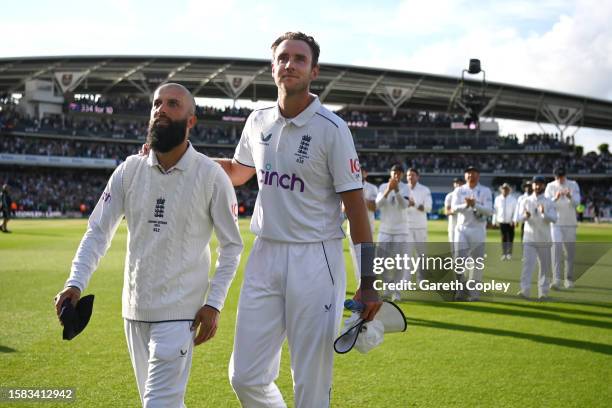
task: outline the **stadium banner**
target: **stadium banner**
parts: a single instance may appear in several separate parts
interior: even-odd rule
[[[452,245],[447,242],[395,242],[385,243],[361,244],[361,280],[366,283],[384,299],[442,302],[470,301],[505,302],[518,302],[547,300],[558,302],[607,302],[612,289],[612,278],[609,267],[612,262],[612,242],[584,242],[570,243],[570,259],[560,263],[559,278],[555,279],[555,244],[548,242],[523,243],[517,242],[513,244],[510,259],[504,255],[501,243],[484,242],[456,243]],[[539,270],[542,260],[546,266],[544,275]]]
[[[53,156],[31,155],[10,154],[6,153],[0,153],[0,164],[6,164],[32,166],[61,167],[88,168],[113,169],[120,163],[114,159],[103,159],[89,158],[73,157]]]
[[[255,76],[241,75],[237,75],[225,74],[226,82],[229,88],[231,95],[232,99],[237,99],[240,95],[248,86],[253,80]]]
[[[59,71],[54,73],[54,76],[63,94],[73,91],[80,83],[85,77],[85,72],[79,71]]]

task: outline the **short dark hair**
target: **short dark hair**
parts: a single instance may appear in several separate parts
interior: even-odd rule
[[[296,40],[303,41],[307,43],[311,50],[312,56],[312,61],[311,66],[314,67],[318,64],[318,61],[320,53],[320,48],[318,44],[312,36],[309,36],[301,32],[286,32],[275,40],[272,45],[271,48],[274,54],[277,48],[283,41],[288,40]]]
[[[402,173],[404,173],[404,168],[401,164],[397,163],[392,166],[390,171],[393,172],[398,171]]]
[[[415,167],[410,167],[407,171],[407,173],[413,172],[419,176],[420,174],[418,170],[419,169],[413,168]]]

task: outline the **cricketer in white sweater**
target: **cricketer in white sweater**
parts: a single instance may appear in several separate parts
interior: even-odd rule
[[[75,286],[83,292],[100,259],[104,255],[121,220],[125,216],[128,226],[127,252],[125,261],[122,306],[122,315],[125,319],[148,322],[180,320],[193,320],[197,311],[205,304],[221,310],[238,265],[243,246],[237,223],[237,206],[235,193],[229,178],[219,165],[190,146],[178,163],[167,172],[159,165],[153,150],[146,156],[131,156],[114,171],[101,197],[89,219],[88,228],[78,248],[66,286]],[[209,281],[210,257],[209,242],[214,228],[219,242],[216,269],[213,279]]]

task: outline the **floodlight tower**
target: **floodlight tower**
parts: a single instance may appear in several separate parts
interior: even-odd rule
[[[469,68],[462,70],[460,88],[461,90],[459,99],[456,103],[465,110],[464,124],[470,129],[474,130],[479,128],[479,115],[485,103],[486,79],[486,72],[482,69],[480,60],[474,58],[469,60]],[[472,88],[468,88],[465,83],[465,73],[472,75],[477,75],[482,73],[482,78],[479,89]]]

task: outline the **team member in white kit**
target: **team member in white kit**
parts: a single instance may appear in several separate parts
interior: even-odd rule
[[[427,230],[427,213],[431,212],[432,206],[432,197],[430,189],[419,182],[420,177],[419,172],[416,168],[410,168],[407,172],[407,186],[408,194],[406,198],[407,206],[406,212],[408,223],[408,255],[417,257],[426,255],[426,245],[428,237]],[[412,273],[416,275],[417,281],[424,280],[422,267],[418,267],[417,271],[405,271],[403,278],[409,280],[410,276],[406,273]]]
[[[457,218],[456,214],[452,210],[452,200],[456,189],[464,184],[464,180],[460,178],[455,178],[452,185],[454,189],[446,195],[444,201],[445,214],[447,215],[448,227],[447,225],[448,241],[450,243],[451,251],[451,255],[455,255],[456,238],[455,234],[456,230],[456,222]]]
[[[492,195],[490,189],[479,184],[480,174],[479,170],[474,166],[470,166],[465,169],[464,176],[466,184],[456,189],[454,195],[452,203],[452,209],[458,216],[456,230],[457,244],[456,255],[460,257],[484,258],[487,217],[491,216],[493,211],[492,202]],[[482,282],[483,272],[480,268],[473,268],[470,272],[470,277],[466,276],[467,272],[463,274],[457,274],[458,280],[464,283],[468,280]],[[469,292],[465,290],[457,292],[456,300],[478,300],[479,292],[475,290]]]
[[[77,251],[66,287],[56,298],[57,312],[65,299],[78,300],[107,249],[124,215],[128,230],[127,254],[125,262],[122,306],[125,334],[142,404],[149,408],[184,407],[184,396],[191,365],[193,347],[215,336],[219,315],[239,262],[242,245],[237,219],[237,204],[234,190],[229,179],[220,166],[194,149],[187,139],[190,130],[196,123],[194,98],[182,85],[169,83],[155,90],[147,140],[151,148],[148,155],[131,156],[115,170],[89,219],[88,228]],[[214,229],[219,242],[215,277],[209,283],[210,254],[209,243]]]
[[[524,230],[524,223],[519,221],[518,220],[519,216],[518,211],[521,202],[527,198],[533,193],[532,184],[531,180],[524,180],[522,185],[524,193],[518,197],[515,212],[513,216],[513,220],[516,225],[521,224],[521,241],[523,240]]]
[[[523,265],[521,277],[521,288],[518,295],[525,298],[530,296],[531,277],[536,265],[536,261],[539,262],[538,297],[541,300],[545,299],[549,290],[549,281],[551,274],[551,230],[550,225],[558,219],[553,202],[545,196],[544,191],[546,182],[544,177],[537,176],[533,178],[533,194],[529,197],[522,201],[517,211],[518,215],[518,220],[525,223],[525,231],[523,241]]]
[[[578,184],[574,181],[566,178],[566,172],[564,168],[559,167],[554,170],[555,180],[551,182],[546,186],[545,195],[554,202],[558,220],[551,227],[553,246],[552,252],[553,262],[553,280],[551,284],[551,288],[557,290],[561,288],[562,282],[565,288],[572,288],[574,285],[574,265],[576,234],[577,225],[576,208],[580,203],[581,199],[580,190]],[[565,256],[565,277],[563,273],[564,264],[564,254]]]
[[[501,261],[512,260],[512,253],[515,229],[514,218],[517,205],[517,200],[511,193],[511,186],[507,183],[503,183],[500,189],[501,193],[494,199],[494,224],[499,225],[502,239],[502,252]]]
[[[368,212],[368,218],[372,234],[374,234],[375,226],[376,199],[378,192],[378,188],[373,184],[367,181],[368,174],[367,169],[363,166],[361,166],[361,172],[363,184],[363,192],[364,198]],[[353,268],[358,288],[361,277],[361,272],[357,260],[357,256],[354,245],[350,236],[350,221],[347,225],[347,233],[349,241],[349,250],[351,254],[351,258],[353,263]]]
[[[287,337],[291,356],[295,404],[297,408],[317,408],[330,406],[334,351],[333,344],[342,314],[346,280],[343,256],[342,202],[352,227],[351,234],[355,245],[372,242],[359,165],[350,130],[344,121],[324,107],[316,96],[309,92],[311,81],[317,79],[319,47],[313,38],[302,33],[287,32],[272,43],[272,75],[278,89],[278,102],[271,107],[253,111],[247,120],[233,159],[218,159],[236,186],[242,184],[256,174],[259,190],[250,227],[256,236],[246,267],[239,302],[233,351],[229,369],[230,382],[243,407],[287,407],[274,381],[278,377],[282,344]],[[374,297],[364,299],[364,278],[355,297],[365,303],[363,318],[371,320],[382,304]]]
[[[381,185],[376,199],[376,205],[380,212],[380,221],[378,239],[378,243],[381,244],[380,248],[388,252],[387,256],[395,256],[395,254],[402,254],[407,253],[408,249],[407,243],[410,238],[408,231],[409,227],[407,214],[408,202],[408,188],[406,184],[402,182],[404,172],[403,168],[400,164],[396,164],[391,167],[389,181]],[[397,270],[393,271],[389,271],[384,278],[388,281],[392,281],[397,282],[404,278],[403,271]],[[393,300],[399,300],[401,297],[399,290],[392,293],[385,293],[385,295],[390,295]]]

